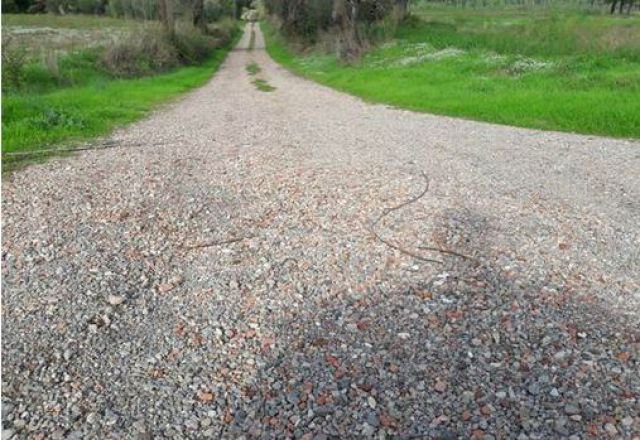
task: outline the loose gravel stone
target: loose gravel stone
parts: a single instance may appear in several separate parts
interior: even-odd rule
[[[614,425],[610,423],[606,423],[604,428],[607,433],[612,436],[616,436],[618,433],[618,431]]]
[[[125,300],[125,298],[121,296],[115,295],[109,295],[107,302],[112,305],[115,306],[122,304]]]
[[[565,413],[569,415],[574,415],[579,413],[580,412],[579,408],[575,405],[571,404],[567,404],[564,408]]]
[[[5,420],[13,411],[15,407],[14,405],[8,402],[2,402],[1,407],[1,414],[2,420]]]
[[[638,142],[520,129],[415,113],[369,104],[287,73],[265,56],[261,32],[255,31],[255,50],[235,50],[209,84],[110,137],[119,147],[57,158],[16,171],[3,182],[2,326],[3,438],[222,438],[226,439],[453,438],[630,438],[640,436],[640,316],[640,183]],[[244,67],[255,60],[274,92],[257,91]],[[248,30],[239,47],[248,46]]]

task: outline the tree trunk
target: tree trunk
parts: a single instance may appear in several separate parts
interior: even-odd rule
[[[193,0],[192,12],[193,20],[193,25],[204,32],[206,31],[206,21],[204,15],[204,0]]]
[[[394,19],[398,22],[402,21],[407,15],[408,11],[408,0],[395,0],[394,3],[394,7],[393,11]]]
[[[296,27],[300,20],[301,16],[300,11],[304,9],[305,6],[301,0],[294,0],[288,2],[288,6],[287,13],[284,20],[284,28],[286,32],[291,33],[295,33]]]
[[[162,24],[165,31],[171,36],[173,36],[175,28],[174,25],[173,0],[158,0],[158,17]]]
[[[612,4],[611,8],[610,13],[613,14],[615,13],[616,3],[617,5],[617,0],[613,0],[612,3]]]
[[[339,58],[348,62],[355,60],[358,56],[361,48],[360,40],[358,36],[357,27],[358,0],[334,0],[332,14],[334,25],[336,28],[336,45],[337,55]]]

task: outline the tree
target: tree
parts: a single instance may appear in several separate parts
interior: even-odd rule
[[[372,24],[390,17],[395,23],[405,18],[408,12],[408,0],[265,0],[266,11],[270,14],[276,16],[279,20],[281,30],[287,35],[300,39],[309,45],[315,43],[320,35],[327,33],[331,34],[334,39],[336,52],[341,59],[349,62],[355,60],[362,52],[373,34],[369,32]]]
[[[616,6],[619,6],[618,12],[622,15],[624,8],[625,4],[627,5],[626,14],[630,14],[632,8],[635,1],[636,0],[610,0],[611,4],[610,14],[614,14],[616,9]]]
[[[407,16],[408,12],[408,0],[395,0],[394,3],[394,8],[393,13],[394,19],[398,22],[402,20]]]
[[[347,61],[351,61],[359,56],[360,49],[362,45],[358,32],[357,24],[359,0],[334,0],[332,15],[333,20],[336,31],[336,50],[339,58]]]
[[[173,0],[158,0],[158,17],[163,26],[164,30],[171,36],[173,36],[175,32],[174,15],[173,4]]]
[[[204,12],[204,0],[193,0],[192,7],[192,20],[195,27],[204,31],[206,30],[206,22]]]

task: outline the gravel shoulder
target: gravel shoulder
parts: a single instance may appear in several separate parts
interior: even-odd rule
[[[640,431],[640,142],[521,129],[423,114],[372,105],[292,75],[267,57],[261,32],[256,28],[255,50],[248,50],[250,29],[210,83],[141,121],[112,135],[122,147],[77,154],[15,172],[3,185],[2,324],[2,438],[301,438],[418,438],[531,439],[638,438]],[[253,61],[262,68],[258,76],[276,89],[268,93],[257,89],[245,66]]]

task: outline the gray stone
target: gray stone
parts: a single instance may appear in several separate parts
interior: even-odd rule
[[[300,401],[300,393],[296,392],[288,393],[286,398],[289,403],[293,405],[297,405]]]
[[[318,416],[323,417],[331,414],[335,412],[335,407],[332,405],[323,405],[315,408],[315,412]]]
[[[9,414],[13,413],[14,406],[12,403],[6,402],[2,402],[1,411],[2,420],[5,420]]]
[[[605,431],[609,434],[609,435],[614,436],[618,434],[618,431],[614,424],[608,423],[604,426]]]
[[[107,301],[110,305],[115,306],[119,305],[125,302],[125,298],[123,296],[117,295],[110,295],[107,297]]]
[[[581,413],[579,407],[573,404],[566,404],[564,408],[564,412],[569,415],[573,415]]]
[[[527,388],[528,392],[533,395],[537,395],[539,394],[541,390],[539,384],[536,382],[532,382]]]

